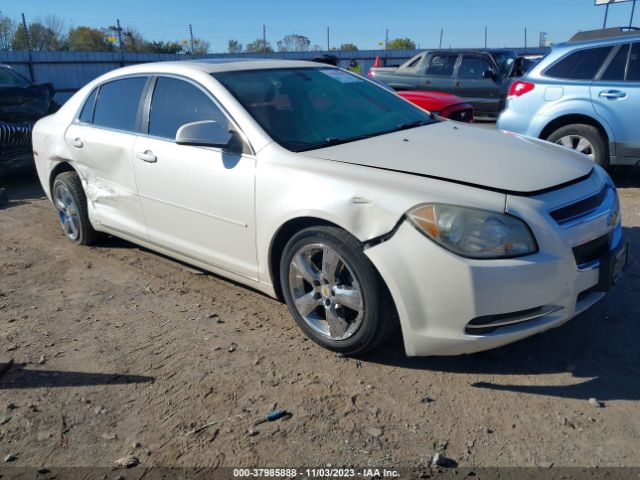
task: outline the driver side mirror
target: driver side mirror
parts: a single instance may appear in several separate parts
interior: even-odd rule
[[[485,79],[496,80],[497,76],[492,70],[488,70],[484,72],[483,71],[482,78]]]
[[[218,122],[210,120],[194,122],[183,125],[178,129],[175,140],[177,144],[181,145],[202,146],[220,148],[228,148],[233,137],[231,133],[221,126]]]

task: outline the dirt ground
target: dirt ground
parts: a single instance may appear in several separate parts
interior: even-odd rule
[[[560,328],[495,351],[457,358],[406,358],[399,337],[379,351],[359,359],[340,358],[305,339],[282,304],[263,295],[114,238],[94,248],[75,247],[63,237],[54,211],[34,178],[7,179],[10,206],[0,212],[0,359],[14,358],[16,364],[0,378],[0,460],[13,454],[12,466],[106,466],[131,453],[145,466],[402,466],[423,466],[438,450],[462,466],[640,466],[640,170],[625,170],[616,174],[623,206],[625,234],[632,239],[630,271],[602,303]],[[293,417],[251,428],[253,422],[275,408],[287,409]],[[218,422],[196,433],[196,428],[214,420]],[[601,402],[601,409],[589,403],[591,396]]]

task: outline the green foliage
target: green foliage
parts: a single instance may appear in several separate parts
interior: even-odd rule
[[[115,49],[113,45],[107,41],[107,35],[101,30],[89,27],[81,26],[70,30],[68,36],[68,42],[69,50],[76,51],[93,51],[97,52],[114,51]]]
[[[359,49],[358,48],[355,44],[351,43],[344,43],[337,48],[337,50],[342,51],[356,51]]]
[[[246,52],[257,53],[273,53],[273,49],[269,41],[265,42],[260,38],[246,45]]]
[[[147,51],[151,53],[170,54],[178,54],[182,52],[183,48],[178,42],[162,41],[152,41],[147,43]]]
[[[416,45],[413,41],[408,38],[397,38],[392,40],[388,42],[387,48],[391,50],[411,50],[416,49]]]
[[[283,52],[300,52],[309,51],[311,42],[307,37],[302,35],[296,34],[288,34],[281,40],[277,42],[278,51]]]

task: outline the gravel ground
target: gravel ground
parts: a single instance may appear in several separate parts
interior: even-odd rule
[[[640,170],[626,170],[616,173],[623,207],[625,234],[632,239],[630,270],[613,292],[591,310],[558,329],[491,352],[456,358],[405,358],[399,337],[374,354],[356,359],[341,358],[304,339],[283,304],[250,290],[114,238],[94,248],[77,247],[64,239],[53,211],[34,178],[8,180],[9,208],[0,211],[0,358],[13,358],[16,364],[0,378],[0,460],[12,454],[11,466],[106,466],[131,453],[145,466],[295,466],[358,465],[420,466],[440,452],[463,466],[640,466],[640,251]],[[292,417],[252,428],[253,422],[275,408],[290,410]],[[196,433],[197,427],[216,421]]]

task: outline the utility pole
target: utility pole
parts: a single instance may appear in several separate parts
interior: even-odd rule
[[[525,53],[527,53],[528,47],[528,42],[527,29],[525,26],[524,31],[524,43]]]
[[[190,23],[189,25],[190,44],[190,47],[191,55],[194,55],[194,41],[192,25]]]
[[[488,43],[488,27],[485,26],[484,41],[485,49],[487,49]]]
[[[28,55],[28,64],[31,82],[35,82],[32,60],[31,51],[30,40],[29,33],[24,13],[22,13],[22,23],[24,31],[25,39]]]
[[[633,0],[633,3],[631,15],[629,24],[629,28],[631,28],[633,23],[633,20],[635,12],[636,4],[636,0]]]
[[[443,36],[444,30],[442,29],[441,28],[440,32],[439,49],[442,49]]]
[[[385,50],[389,49],[388,48],[389,38],[389,29],[386,29],[385,40]]]
[[[327,27],[327,51],[330,51],[330,27]]]
[[[117,19],[116,24],[116,30],[118,37],[118,46],[119,52],[122,52],[122,30],[121,26],[120,21],[121,20]]]
[[[263,45],[262,47],[263,53],[266,53],[266,25],[263,24]]]

